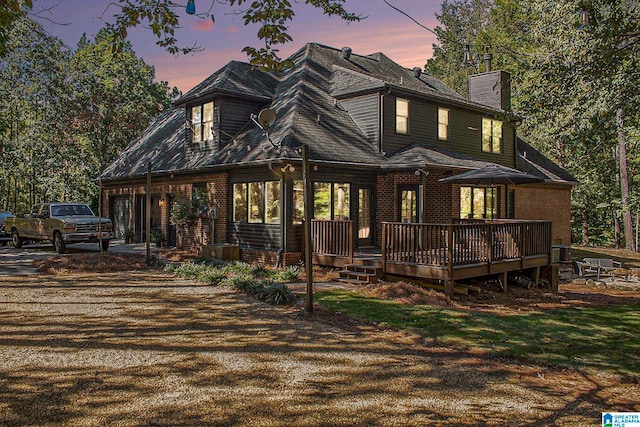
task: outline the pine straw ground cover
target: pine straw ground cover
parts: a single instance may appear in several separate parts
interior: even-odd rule
[[[70,272],[0,279],[0,419],[3,426],[57,425],[72,426],[121,425],[130,426],[236,425],[305,426],[344,425],[471,425],[600,425],[601,411],[640,411],[637,377],[608,371],[546,365],[426,338],[415,330],[398,331],[369,322],[361,322],[318,306],[312,320],[302,315],[299,306],[274,307],[237,292],[172,276],[157,270],[128,270],[118,261],[116,272]],[[590,299],[581,289],[561,289],[560,297],[525,295],[457,301],[449,308],[439,294],[422,295],[440,308],[485,312],[540,310],[569,304],[577,308],[629,300],[628,292]],[[409,290],[390,286],[386,289],[367,289],[372,295],[401,301],[407,310],[425,302]]]

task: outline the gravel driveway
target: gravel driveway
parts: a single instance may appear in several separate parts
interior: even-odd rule
[[[125,272],[105,274],[76,274],[57,276],[0,277],[0,426],[89,426],[266,425],[272,426],[377,425],[384,426],[469,425],[600,425],[600,413],[625,391],[607,388],[612,382],[605,375],[595,378],[502,360],[426,343],[415,336],[353,324],[340,326],[301,317],[298,307],[274,308],[240,294],[152,272]]]

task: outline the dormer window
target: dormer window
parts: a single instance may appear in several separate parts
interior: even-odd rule
[[[409,126],[409,100],[401,98],[396,98],[396,133],[401,134],[408,134]]]
[[[489,118],[482,118],[482,152],[498,154],[502,152],[502,123],[501,121]]]
[[[207,141],[213,139],[213,129],[212,131],[214,114],[214,101],[191,107],[191,124],[192,142],[198,142]]]
[[[449,110],[442,108],[438,108],[438,139],[442,141],[447,141],[449,138]]]

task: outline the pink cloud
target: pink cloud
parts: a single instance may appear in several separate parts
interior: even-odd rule
[[[196,21],[195,21],[193,26],[196,32],[203,32],[212,30],[214,26],[212,20],[208,19],[200,19]]]
[[[224,32],[234,34],[232,33],[237,33],[243,31],[238,27],[234,26],[230,26],[224,30]]]

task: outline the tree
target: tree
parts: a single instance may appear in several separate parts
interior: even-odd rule
[[[157,83],[153,81],[155,74],[154,68],[135,55],[129,43],[125,43],[119,53],[114,53],[111,47],[112,34],[107,30],[101,30],[93,43],[84,36],[79,42],[76,51],[71,60],[71,72],[67,84],[73,91],[70,98],[69,108],[71,129],[75,132],[77,142],[91,157],[92,171],[95,175],[100,171],[132,140],[143,130],[158,111],[170,106],[172,93],[166,82]]]
[[[202,19],[211,19],[215,23],[215,17],[212,12],[214,4],[221,4],[234,13],[242,16],[245,25],[258,24],[257,38],[265,44],[261,47],[246,46],[243,50],[250,59],[250,63],[256,66],[277,70],[291,65],[278,56],[278,47],[293,40],[288,31],[290,22],[294,19],[296,9],[302,8],[302,4],[295,0],[295,6],[288,0],[198,0],[198,4],[209,4],[207,11],[195,14]],[[114,21],[107,24],[107,28],[113,37],[112,41],[114,49],[119,52],[124,46],[130,29],[144,24],[157,39],[156,43],[172,54],[185,53],[198,49],[197,46],[181,47],[175,36],[175,29],[180,26],[180,17],[178,12],[184,10],[184,6],[169,0],[118,0],[109,4],[103,15],[112,7],[119,9],[114,15]],[[348,22],[359,21],[365,17],[347,11],[344,6],[345,0],[305,0],[304,4],[313,6],[329,16],[336,16]],[[14,17],[26,8],[31,10],[31,0],[0,0],[0,56],[2,52],[2,33],[9,28]]]

